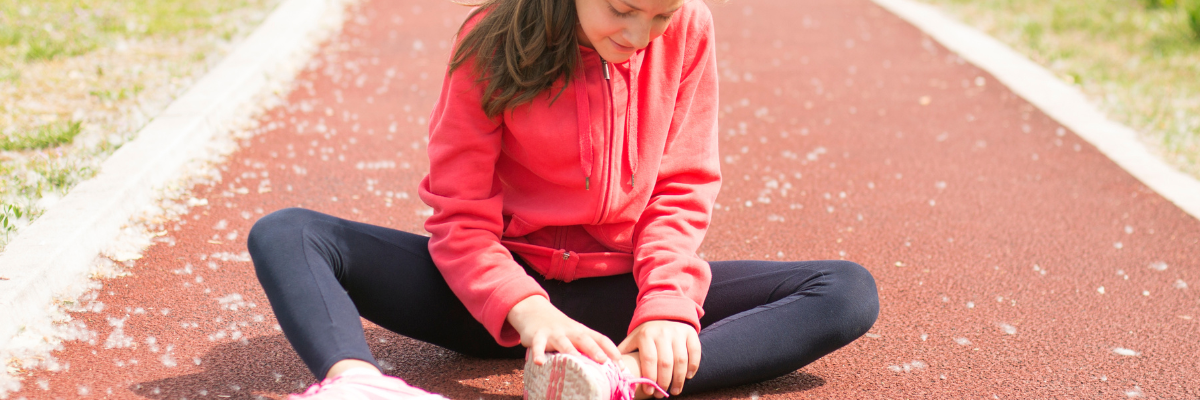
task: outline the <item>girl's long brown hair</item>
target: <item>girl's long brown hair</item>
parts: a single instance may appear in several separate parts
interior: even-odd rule
[[[574,0],[484,0],[470,15],[467,20],[486,10],[487,14],[460,40],[448,68],[452,72],[473,58],[474,72],[481,82],[486,82],[482,107],[487,117],[494,117],[511,108],[531,100],[554,85],[561,78],[568,82],[579,62],[576,34],[577,14]]]

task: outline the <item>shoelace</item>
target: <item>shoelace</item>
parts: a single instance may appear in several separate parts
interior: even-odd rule
[[[603,365],[603,369],[610,383],[612,396],[610,400],[633,400],[635,395],[636,388],[638,384],[646,384],[650,385],[667,397],[670,397],[665,390],[655,382],[649,379],[642,377],[633,377],[623,371],[620,365],[610,360],[609,362]]]

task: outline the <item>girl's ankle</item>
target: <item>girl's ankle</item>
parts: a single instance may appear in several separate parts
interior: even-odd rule
[[[620,360],[621,366],[631,375],[635,377],[642,377],[640,369],[640,358],[638,352],[633,352],[631,353],[623,354]],[[641,400],[653,398],[653,395],[648,394],[644,391],[644,387],[640,385],[635,390],[634,400]]]
[[[377,375],[383,374],[372,364],[365,361],[354,359],[344,359],[334,364],[327,373],[326,379],[332,378],[346,374]]]
[[[622,354],[619,363],[622,367],[632,375],[640,377],[640,359],[637,352]]]

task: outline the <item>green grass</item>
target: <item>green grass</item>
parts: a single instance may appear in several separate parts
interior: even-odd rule
[[[41,61],[82,54],[122,37],[169,36],[189,31],[214,29],[214,18],[233,10],[263,2],[248,0],[199,1],[191,0],[103,0],[95,1],[73,0],[9,0],[0,3],[0,46],[3,50],[0,62],[8,63]],[[216,34],[227,37],[234,32],[221,31]]]
[[[221,51],[220,41],[227,41],[248,33],[280,0],[0,0],[0,91],[19,101],[0,101],[0,139],[0,251],[20,228],[44,213],[40,200],[47,196],[63,196],[77,183],[92,176],[104,159],[135,133],[139,127],[124,125],[123,118],[147,94],[160,97],[169,83],[164,79],[134,79],[138,66],[148,63],[167,68],[172,78],[187,76]],[[183,52],[155,51],[166,44]],[[128,49],[130,60],[112,56]],[[84,134],[89,140],[75,140]]]
[[[138,93],[145,89],[144,84],[137,83],[131,88],[109,89],[99,89],[89,91],[89,94],[96,97],[102,101],[120,101],[136,97]]]
[[[940,6],[961,19],[1003,41],[1060,76],[1063,80],[1077,84],[1110,118],[1134,128],[1165,161],[1194,176],[1200,177],[1200,0],[922,0]]]
[[[20,221],[24,216],[24,210],[16,205],[4,204],[0,206],[0,232],[6,233],[16,229]]]
[[[9,200],[0,205],[0,238],[6,244],[14,232],[23,225],[29,223],[44,212],[37,204],[37,200],[49,195],[64,196],[75,183],[93,175],[95,171],[93,167],[79,165],[70,157],[60,153],[41,153],[22,166],[25,173],[17,174],[18,170],[11,165],[0,165],[0,169],[5,175],[6,185],[0,185],[0,195]],[[12,180],[19,181],[19,184],[12,184]]]
[[[236,28],[220,22],[220,18],[231,11],[243,8],[261,8],[272,0],[0,0],[0,81],[14,82],[20,79],[22,67],[29,63],[47,61],[85,54],[98,48],[110,45],[118,40],[150,37],[169,38],[190,32],[211,31],[217,36],[229,40],[236,32]]]
[[[1194,39],[1200,40],[1200,0],[1142,0],[1146,7],[1151,9],[1160,8],[1164,8],[1168,9],[1177,7],[1182,9],[1185,14],[1186,19],[1191,30]]]
[[[9,135],[0,142],[0,150],[14,151],[44,149],[69,144],[81,131],[81,123],[77,121],[46,125],[33,132]]]
[[[1194,39],[1200,40],[1200,1],[1196,0],[1185,1],[1183,7],[1186,13],[1190,28],[1191,27]]]

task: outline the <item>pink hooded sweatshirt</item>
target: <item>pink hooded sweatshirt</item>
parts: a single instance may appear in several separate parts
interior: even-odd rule
[[[549,296],[513,258],[515,253],[546,278],[569,282],[576,279],[632,273],[640,290],[630,330],[649,320],[673,320],[691,324],[697,331],[711,277],[709,265],[696,254],[708,226],[720,183],[717,124],[718,86],[712,16],[703,1],[690,1],[675,13],[666,32],[623,64],[607,64],[594,50],[580,46],[582,63],[566,88],[554,99],[561,85],[492,119],[481,109],[482,88],[469,62],[446,76],[431,118],[428,151],[431,169],[418,188],[421,199],[435,210],[424,226],[431,234],[428,250],[452,290],[502,346],[519,345],[519,335],[505,319],[512,306],[529,296]],[[465,25],[463,32],[471,29],[482,13]]]

